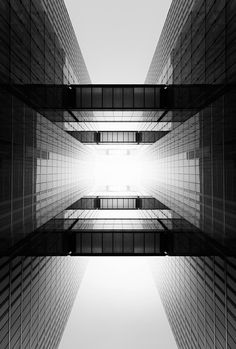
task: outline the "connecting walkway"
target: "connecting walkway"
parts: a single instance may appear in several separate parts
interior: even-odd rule
[[[32,85],[7,85],[4,87],[12,90],[10,91],[19,95],[29,103],[40,109],[51,110],[103,111],[107,110],[126,111],[150,111],[155,110],[164,111],[200,109],[222,94],[227,89],[233,86],[199,84],[171,85],[40,85],[34,84]]]

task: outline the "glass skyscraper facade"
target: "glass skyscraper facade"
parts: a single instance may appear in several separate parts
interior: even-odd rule
[[[166,114],[161,122],[172,122],[172,131],[147,149],[147,163],[151,162],[149,174],[146,185],[158,199],[211,237],[224,244],[233,243],[236,225],[235,216],[235,119],[235,92],[229,89],[225,93],[206,108],[185,119],[184,113],[181,114],[184,122],[174,123],[176,115],[172,113]],[[151,261],[154,276],[165,310],[179,348],[220,348],[236,348],[236,322],[235,318],[236,304],[235,292],[236,284],[236,261],[234,257],[213,256],[205,257],[165,257],[159,264],[155,260]],[[173,0],[146,79],[146,83],[183,84],[218,84],[229,85],[235,83],[236,63],[235,37],[236,13],[236,1],[206,1],[202,0],[184,1]],[[234,244],[231,251],[235,251]],[[157,170],[161,167],[162,171]]]
[[[235,258],[223,258],[218,256],[216,257],[165,257],[158,263],[154,260],[150,263],[152,268],[155,281],[178,347],[182,349],[196,348],[209,349],[215,348],[220,349],[226,348],[231,349],[235,348],[236,344],[236,321],[235,317],[236,299],[235,291],[236,283],[236,262]]]
[[[0,258],[0,345],[1,349],[14,348],[57,348],[59,344],[86,267],[87,261],[81,257],[80,260],[69,257],[22,257],[18,256],[13,258],[5,257]]]
[[[80,197],[87,184],[82,174],[86,152],[83,146],[63,130],[63,121],[60,128],[50,121],[50,116],[45,117],[12,93],[10,86],[28,84],[50,84],[89,83],[90,79],[65,6],[64,1],[11,1],[0,1],[0,61],[1,105],[0,109],[1,119],[0,135],[1,157],[0,182],[0,236],[1,254],[5,254],[9,247],[16,244],[38,227],[57,214]],[[57,348],[81,282],[87,263],[85,259],[73,259],[69,257],[22,257],[21,256],[0,257],[0,348]],[[65,113],[53,113],[54,118],[60,121],[70,117]],[[80,179],[76,174],[80,167]]]
[[[182,111],[182,123],[175,122],[176,116],[174,112],[169,112],[162,118],[161,122],[172,122],[172,131],[151,146],[147,151],[150,155],[153,170],[146,183],[164,203],[210,236],[214,236],[220,240],[233,238],[236,224],[235,209],[235,168],[234,164],[235,140],[235,91],[227,91],[213,103],[189,118]],[[146,83],[183,84],[220,84],[229,85],[235,83],[236,66],[235,61],[235,1],[186,1],[173,1],[170,9],[146,79]],[[162,170],[162,175],[157,173],[158,165]]]
[[[90,79],[74,32],[64,2],[60,1],[3,1],[0,5],[1,26],[0,75],[2,89],[1,94],[1,127],[0,134],[1,150],[0,193],[1,201],[0,226],[1,246],[3,250],[15,243],[57,214],[78,199],[86,186],[86,179],[83,173],[85,156],[87,152],[84,146],[63,130],[63,121],[74,119],[66,112],[48,112],[47,118],[33,109],[5,87],[17,86],[25,84],[52,84],[89,83]],[[57,126],[49,120],[58,121]],[[78,177],[78,167],[81,171]]]

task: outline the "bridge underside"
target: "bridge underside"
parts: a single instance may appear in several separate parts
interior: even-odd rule
[[[7,254],[36,255],[175,255],[212,255],[225,254],[229,255],[234,253],[234,245],[226,250],[217,244],[198,229],[157,200],[151,197],[101,197],[96,196],[81,198],[58,215],[39,228],[13,248],[2,241],[2,248]],[[234,86],[212,85],[66,85],[5,85],[1,87],[8,90],[53,122],[60,126],[80,142],[89,144],[132,143],[139,144],[143,143],[150,144],[155,142],[175,128],[157,128],[162,123],[178,124],[183,122]],[[137,131],[133,128],[128,131],[121,131],[116,129],[116,122],[136,123],[141,122],[152,125],[151,131]],[[139,212],[136,216],[114,218],[105,217],[99,213],[109,210],[123,211],[127,210]],[[115,126],[113,130],[92,131],[89,127],[86,131],[80,126],[95,123],[102,125],[109,123]],[[149,210],[153,213],[148,217],[141,213]],[[91,211],[88,217],[82,215],[87,211]]]
[[[150,197],[100,197],[84,197],[80,199],[38,229],[12,249],[7,250],[9,254],[32,255],[50,255],[97,256],[178,256],[221,255],[233,255],[234,251],[216,244],[214,240],[207,237],[197,228],[154,198]],[[109,211],[121,213],[119,218],[108,218],[105,213]],[[124,218],[122,212],[130,211],[130,216]]]
[[[37,108],[47,110],[75,110],[88,111],[135,110],[146,111],[155,110],[166,111],[200,109],[208,104],[220,94],[232,87],[228,85],[199,85],[195,84],[183,85],[37,85],[33,85],[11,85],[5,86],[20,95]]]

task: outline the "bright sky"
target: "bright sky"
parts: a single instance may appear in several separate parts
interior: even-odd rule
[[[150,271],[148,263],[144,257],[92,257],[90,261],[63,336],[59,349],[154,349],[177,349],[174,338],[172,334],[161,302]]]
[[[146,260],[142,258],[101,258],[91,258],[91,259],[68,322],[59,349],[154,349],[158,348],[173,349],[177,348]],[[91,78],[92,83],[144,83],[145,78],[170,5],[171,0],[65,0],[66,5],[71,19]]]
[[[164,22],[172,0],[65,0],[66,5],[73,25],[85,60],[93,84],[100,83],[144,83]]]

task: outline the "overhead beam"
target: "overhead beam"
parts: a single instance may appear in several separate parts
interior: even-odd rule
[[[93,131],[67,131],[69,134],[82,143],[91,144],[115,144],[143,144],[143,143],[147,144],[151,144],[155,142],[164,136],[169,132],[165,131],[135,131],[137,132],[131,131],[97,131],[99,132]]]
[[[174,256],[190,256],[233,255],[228,251],[224,250],[202,234],[196,231],[155,231],[135,230],[132,231],[118,230],[96,231],[92,230],[88,231],[55,231],[49,230],[42,232],[35,232],[25,239],[18,245],[9,251],[9,255],[40,256],[64,256],[66,255],[77,256],[163,256],[167,255]]]
[[[187,85],[7,85],[6,87],[20,96],[37,109],[48,110],[69,110],[73,111],[77,110],[84,111],[110,111],[115,110],[120,111],[124,110],[149,111],[157,110],[166,111],[201,109],[225,91],[226,87],[223,85],[192,85]]]
[[[99,196],[95,197],[84,197],[80,199],[67,208],[67,210],[92,210],[96,209],[115,210],[142,209],[149,210],[160,209],[158,210],[168,209],[166,206],[156,199],[152,197],[146,197],[138,196],[130,197],[132,196],[120,197],[114,197]]]

